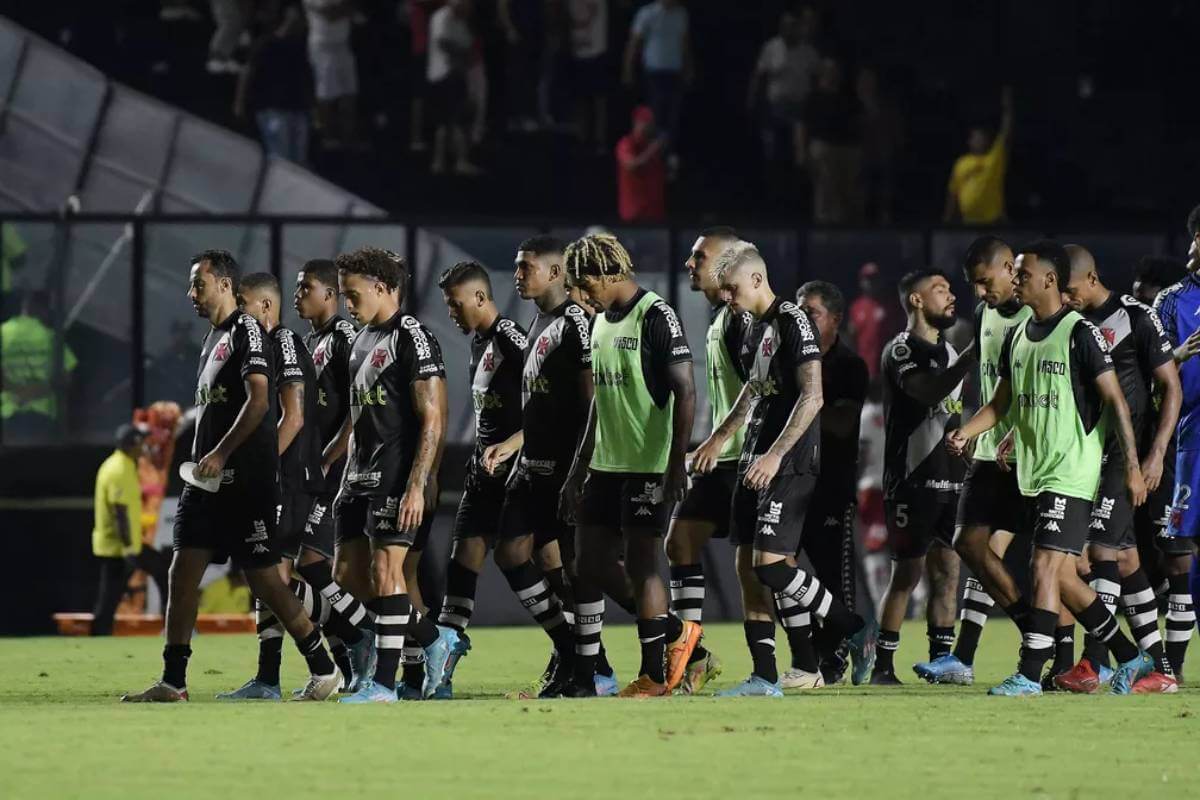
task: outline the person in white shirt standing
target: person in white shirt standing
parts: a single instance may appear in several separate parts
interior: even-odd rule
[[[471,7],[470,0],[450,0],[447,4],[434,13],[430,22],[429,47],[426,75],[429,95],[429,111],[434,128],[434,151],[431,169],[434,174],[444,173],[448,146],[452,149],[455,162],[452,170],[458,175],[475,175],[480,171],[469,160],[468,143],[464,127],[469,118],[470,106],[468,99],[467,74],[473,55],[474,38],[468,22]]]
[[[338,149],[356,142],[356,128],[358,83],[355,58],[351,43],[353,0],[303,0],[308,24],[308,54],[313,71],[317,110],[317,122],[325,148]]]
[[[747,102],[749,111],[758,110],[762,99],[766,101],[761,107],[761,130],[764,159],[767,163],[803,164],[806,149],[803,134],[803,109],[811,90],[820,55],[813,42],[816,26],[816,12],[809,6],[797,12],[785,11],[780,18],[779,33],[765,42],[760,52],[750,83]]]
[[[579,105],[580,134],[585,143],[594,144],[596,155],[607,155],[607,95],[611,88],[611,65],[608,52],[609,14],[609,0],[570,0],[566,3],[570,28],[571,81],[572,93]]]

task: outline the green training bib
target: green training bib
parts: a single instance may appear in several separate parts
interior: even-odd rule
[[[724,343],[724,335],[732,313],[726,304],[720,310],[708,329],[706,337],[707,388],[711,408],[712,428],[715,431],[733,407],[744,384],[736,369],[735,364]],[[745,430],[744,424],[725,444],[719,454],[718,462],[739,461],[744,440]]]
[[[997,310],[985,305],[982,312],[977,346],[979,355],[979,378],[980,406],[985,405],[993,397],[998,380],[998,363],[1007,332],[1031,317],[1033,311],[1027,306],[1023,306],[1012,316],[1006,317]],[[1011,428],[1010,418],[1006,416],[993,428],[978,437],[975,444],[974,459],[982,461],[994,461],[999,443]],[[1010,454],[1009,461],[1014,459]]]

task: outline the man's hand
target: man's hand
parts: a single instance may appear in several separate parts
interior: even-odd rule
[[[945,444],[948,450],[952,455],[959,456],[963,455],[968,445],[969,441],[962,433],[961,429],[955,429],[946,434],[945,440]]]
[[[685,465],[682,461],[678,463],[673,461],[668,464],[667,470],[664,474],[663,495],[664,502],[673,505],[683,500],[687,490],[687,475]]]
[[[1126,470],[1126,484],[1132,504],[1135,508],[1144,504],[1147,494],[1147,486],[1144,480],[1140,469],[1138,465],[1135,463],[1128,466]]]
[[[1008,460],[1009,456],[1015,448],[1015,429],[1010,429],[997,446],[995,461],[1000,469],[1005,472],[1011,472],[1012,467]]]
[[[424,516],[426,501],[424,489],[415,488],[410,486],[402,497],[397,518],[397,531],[411,531],[416,532],[421,526]]]
[[[781,457],[769,453],[765,453],[755,459],[748,470],[743,482],[749,488],[757,491],[765,489],[776,476],[781,466]]]
[[[584,476],[583,471],[571,470],[560,492],[559,505],[559,516],[561,520],[570,524],[574,524],[576,519],[581,499]]]
[[[1147,492],[1153,492],[1158,488],[1161,483],[1164,466],[1164,454],[1156,451],[1152,449],[1141,464],[1141,472]]]
[[[1174,352],[1176,362],[1181,363],[1200,353],[1200,327],[1189,336]]]
[[[495,468],[509,459],[520,450],[520,444],[510,439],[487,447],[481,458],[481,464],[488,474],[494,474]]]
[[[702,475],[710,473],[716,466],[723,443],[716,440],[710,435],[689,457],[691,473]]]
[[[221,476],[226,462],[226,456],[215,449],[202,458],[195,471],[195,475],[200,478],[211,478]]]

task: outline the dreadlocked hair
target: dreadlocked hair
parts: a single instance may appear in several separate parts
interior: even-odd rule
[[[614,235],[607,233],[598,233],[584,236],[567,245],[564,251],[564,262],[568,275],[574,284],[584,276],[592,276],[604,279],[623,280],[634,273],[630,255]]]

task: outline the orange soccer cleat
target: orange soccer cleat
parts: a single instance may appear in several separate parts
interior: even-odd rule
[[[702,634],[702,629],[700,625],[690,621],[682,620],[682,634],[667,646],[666,661],[666,684],[669,693],[681,684],[686,674],[688,663],[695,648],[699,644]]]
[[[671,693],[666,684],[658,683],[645,675],[641,675],[634,681],[629,684],[618,693],[618,697],[627,698],[645,698],[667,696]]]
[[[1176,693],[1179,687],[1176,678],[1155,671],[1135,682],[1131,691],[1136,694],[1165,694]]]

